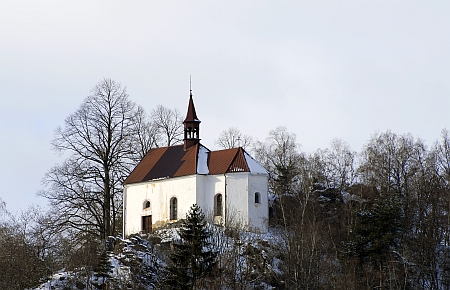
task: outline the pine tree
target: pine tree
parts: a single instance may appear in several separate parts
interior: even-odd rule
[[[391,196],[385,196],[387,197],[377,199],[372,209],[359,212],[357,228],[355,228],[356,238],[356,254],[362,259],[368,258],[373,261],[380,262],[385,254],[388,253],[391,248],[397,246],[398,241],[401,231],[402,212],[401,211],[400,202],[397,197]]]
[[[383,290],[383,268],[385,263],[388,259],[389,254],[395,249],[399,247],[400,238],[404,230],[402,204],[401,197],[392,193],[376,199],[372,208],[358,212],[356,223],[352,230],[352,241],[345,244],[345,250],[348,255],[358,257],[361,264],[368,263],[379,271],[379,288]]]
[[[212,250],[212,246],[210,242],[211,233],[208,229],[205,217],[199,206],[194,203],[191,207],[185,219],[181,221],[181,225],[178,231],[181,241],[177,243],[172,243],[172,249],[169,258],[169,265],[167,269],[168,274],[164,283],[166,288],[175,289],[193,289],[196,281],[211,272],[215,263],[216,253]]]
[[[102,242],[98,245],[97,252],[97,263],[93,269],[99,279],[97,283],[98,283],[97,288],[102,289],[106,289],[107,287],[106,282],[108,277],[109,278],[110,277],[109,273],[112,268],[112,267],[111,263],[109,259],[108,252],[106,251],[106,247],[104,242]]]

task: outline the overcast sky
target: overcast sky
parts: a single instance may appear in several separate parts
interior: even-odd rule
[[[235,126],[245,133],[263,141],[269,131],[281,125],[295,134],[305,153],[328,147],[333,138],[339,138],[349,143],[353,150],[360,151],[372,134],[389,130],[401,134],[408,133],[421,138],[430,146],[438,139],[443,128],[448,127],[450,103],[450,1],[178,1],[0,1],[0,181],[2,185],[0,196],[12,212],[26,209],[31,204],[46,204],[35,193],[42,188],[41,179],[50,168],[63,160],[49,148],[55,129],[64,124],[64,119],[78,108],[91,89],[103,78],[111,78],[127,87],[130,99],[141,105],[149,112],[159,104],[186,112],[189,94],[189,75],[192,75],[192,85],[197,114],[201,121],[201,142],[211,149],[215,149],[214,141],[222,130]]]

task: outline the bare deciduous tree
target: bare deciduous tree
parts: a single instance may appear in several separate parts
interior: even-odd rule
[[[320,159],[322,165],[323,175],[326,183],[326,187],[330,187],[339,189],[342,192],[345,188],[354,183],[356,176],[356,152],[351,151],[349,145],[343,141],[335,138],[331,143],[331,149],[319,150],[314,155]]]
[[[54,257],[55,243],[55,234],[48,230],[51,228],[47,226],[45,213],[41,208],[33,206],[16,216],[7,211],[5,203],[0,199],[0,266],[0,289],[27,289],[37,284],[41,278],[51,273],[55,268],[55,260],[58,259]]]
[[[132,138],[131,146],[133,146],[133,152],[136,152],[138,154],[132,155],[135,159],[136,163],[140,161],[147,153],[151,149],[158,147],[158,140],[160,137],[158,133],[158,128],[155,123],[149,120],[149,119],[143,108],[139,106],[137,109],[137,112],[135,120],[135,130],[136,134]]]
[[[450,183],[450,133],[447,129],[443,129],[441,133],[441,142],[437,142],[434,146],[434,150],[433,150],[435,158],[436,166],[436,171],[439,176],[448,184]]]
[[[395,192],[407,194],[411,187],[412,176],[417,172],[419,167],[416,155],[420,151],[421,144],[414,139],[410,134],[400,135],[388,131],[384,133],[374,135],[366,145],[362,155],[362,163],[360,167],[360,173],[366,183],[375,183],[382,193]]]
[[[289,133],[285,127],[279,127],[269,132],[269,136],[266,138],[266,142],[256,142],[253,149],[255,153],[255,157],[269,172],[270,177],[269,184],[273,193],[283,194],[295,191],[296,182],[299,175],[299,163],[303,157],[298,150],[299,145],[296,142],[296,137],[294,133]]]
[[[252,144],[253,139],[251,136],[243,134],[241,132],[238,128],[234,127],[231,127],[222,131],[220,134],[218,138],[215,142],[218,146],[224,149],[227,149],[239,147],[246,148]]]
[[[171,146],[179,143],[182,141],[183,131],[183,121],[180,113],[177,109],[173,109],[167,108],[161,105],[158,105],[157,108],[152,110],[151,117],[152,122],[156,129],[160,138],[157,141],[158,145],[165,146]]]
[[[115,234],[121,230],[115,225],[122,208],[121,184],[137,161],[136,155],[142,154],[142,150],[136,147],[136,136],[142,133],[143,110],[129,100],[125,89],[118,83],[110,79],[103,79],[92,90],[90,95],[84,100],[79,109],[65,120],[65,127],[56,129],[56,136],[52,143],[54,149],[60,153],[70,154],[67,160],[51,169],[44,178],[44,183],[48,188],[39,194],[48,199],[56,216],[55,225],[89,231],[102,239]]]

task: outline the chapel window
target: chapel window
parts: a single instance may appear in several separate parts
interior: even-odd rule
[[[260,203],[260,193],[258,192],[256,192],[255,195],[254,199],[255,197],[255,203],[258,204]]]
[[[223,208],[222,203],[222,194],[218,194],[215,196],[214,203],[214,216],[222,216],[222,212]]]
[[[177,199],[176,197],[172,197],[170,201],[170,220],[177,220]]]
[[[146,200],[145,202],[144,200],[143,209],[149,209],[151,205],[150,202],[151,201]]]

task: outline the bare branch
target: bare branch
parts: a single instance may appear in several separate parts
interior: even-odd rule
[[[215,142],[219,147],[226,149],[241,147],[245,149],[251,145],[253,141],[253,139],[251,136],[243,134],[241,132],[238,128],[234,127],[231,127],[227,129],[223,131],[222,131],[218,138]]]

